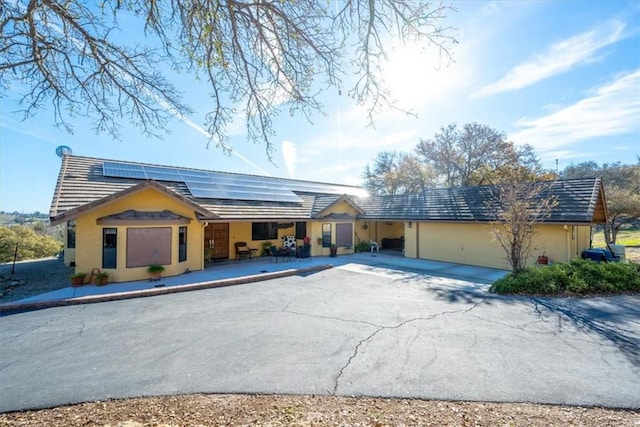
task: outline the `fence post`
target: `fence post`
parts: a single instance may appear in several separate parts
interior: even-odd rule
[[[16,247],[14,253],[14,257],[11,272],[12,276],[13,275],[15,270],[15,265],[17,257],[18,251],[18,243],[16,243]]]

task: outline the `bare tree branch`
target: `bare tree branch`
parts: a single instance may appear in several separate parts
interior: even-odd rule
[[[513,274],[517,273],[524,269],[528,260],[537,227],[549,217],[553,209],[557,204],[557,199],[551,192],[552,183],[530,181],[515,172],[510,183],[504,183],[493,188],[493,199],[489,202],[487,207],[497,213],[498,219],[489,224],[490,232],[495,242],[497,242],[504,251]]]
[[[455,41],[452,29],[440,25],[451,7],[414,0],[345,0],[344,4],[315,0],[282,1],[270,0],[108,0],[95,4],[74,0],[18,0],[0,3],[0,86],[3,96],[14,93],[27,118],[49,105],[53,105],[55,123],[70,130],[72,117],[86,116],[93,120],[96,129],[117,136],[121,121],[126,118],[148,135],[159,136],[166,132],[168,122],[174,115],[185,116],[191,114],[178,91],[161,70],[189,72],[209,85],[213,105],[203,118],[215,145],[226,148],[227,128],[238,111],[245,116],[249,141],[264,144],[268,157],[272,155],[273,119],[286,107],[291,114],[300,113],[308,119],[312,113],[323,110],[317,95],[330,87],[342,91],[345,75],[356,74],[355,85],[349,92],[358,104],[369,106],[370,121],[381,109],[394,106],[394,101],[385,88],[380,74],[381,64],[394,41],[408,38],[449,57],[449,45]],[[114,43],[119,30],[118,18],[134,14],[143,22],[141,29],[150,41],[145,47]]]

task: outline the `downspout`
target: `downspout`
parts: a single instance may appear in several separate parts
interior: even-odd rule
[[[571,227],[565,224],[564,228],[566,233],[566,263],[569,263],[571,259],[571,244],[570,246],[571,240]]]
[[[419,234],[420,226],[420,222],[417,221],[416,224],[416,259],[420,259],[420,255],[419,251],[420,245],[420,239]]]
[[[203,244],[206,233],[206,228],[209,224],[208,222],[204,222],[203,224],[202,222],[202,227],[201,244],[199,245],[201,249],[201,255],[200,260],[201,264],[200,265],[200,269],[203,270],[205,269],[205,251],[204,244]]]

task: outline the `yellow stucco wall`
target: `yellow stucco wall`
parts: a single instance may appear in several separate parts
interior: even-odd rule
[[[574,257],[580,257],[583,250],[590,248],[591,244],[591,232],[592,230],[590,226],[577,226],[576,236],[577,242],[576,253],[575,251]]]
[[[509,269],[504,251],[492,238],[489,233],[490,229],[487,224],[463,223],[413,223],[412,229],[405,228],[405,257],[418,258],[490,267],[502,269]],[[527,265],[535,264],[538,256],[544,254],[549,257],[551,262],[567,262],[574,258],[579,257],[582,250],[589,246],[588,238],[589,226],[576,226],[574,231],[574,226],[554,225],[541,225],[536,227],[536,232]]]
[[[372,227],[373,221],[356,221],[354,227],[354,235],[355,239],[354,243],[358,243],[358,241],[363,241],[368,243],[371,240],[373,240],[371,233],[372,231]]]
[[[258,249],[258,255],[261,254],[263,243],[268,241],[266,240],[252,240],[252,222],[234,222],[229,224],[229,253],[230,258],[235,257],[235,242],[247,242],[247,246],[251,248]],[[295,222],[305,222],[303,221],[284,220],[279,223],[293,223],[294,225],[288,228],[278,229],[277,238],[268,240],[273,246],[282,246],[282,237],[287,236],[295,236]],[[303,239],[297,239],[296,245],[300,247],[303,243]],[[311,236],[309,222],[307,222],[307,235]]]
[[[382,238],[400,238],[405,232],[405,223],[401,221],[393,221],[390,225],[385,221],[353,221],[353,228],[354,233],[352,239],[354,247],[361,240],[367,242],[373,240],[381,244]],[[322,223],[331,223],[332,235],[332,243],[336,243],[336,224],[351,221],[336,221],[332,219],[320,220],[307,221],[307,234],[311,240],[311,256],[329,256],[329,248],[323,248],[318,239],[322,240]],[[232,259],[235,255],[235,248],[234,243],[238,241],[246,241],[249,247],[257,249],[261,251],[264,240],[251,240],[251,222],[231,222],[229,226],[229,255]],[[346,213],[355,217],[356,212],[348,203],[338,203],[327,213]],[[289,235],[295,235],[295,225],[285,229],[279,229],[277,239],[270,240],[273,245],[281,246],[281,237]],[[354,248],[338,248],[338,254],[354,253]],[[302,246],[302,239],[297,239],[297,245]],[[289,220],[283,220],[282,222],[296,222]]]
[[[326,248],[322,247],[322,224],[331,224],[331,243],[336,244],[336,224],[348,222],[350,221],[342,221],[338,222],[329,220],[325,221],[321,220],[319,221],[315,221],[308,223],[307,230],[311,239],[311,252],[312,256],[330,256],[330,248]],[[339,247],[337,249],[337,255],[354,253],[354,246],[357,242],[354,235],[352,238],[352,244],[351,248]],[[355,232],[355,223],[352,228]]]
[[[162,276],[172,276],[184,273],[187,269],[194,271],[203,269],[203,225],[196,220],[193,209],[177,200],[151,187],[115,200],[111,203],[86,213],[76,218],[76,228],[77,232],[75,258],[75,272],[89,272],[95,267],[110,274],[109,282],[117,282],[146,279],[150,276],[145,267],[126,268],[127,228],[172,227],[171,265],[166,265]],[[167,209],[175,213],[191,219],[190,224],[163,225],[159,224],[121,225],[97,225],[97,219],[103,217],[119,213],[131,209],[142,211],[159,211]],[[103,228],[117,228],[117,269],[102,269],[102,238]],[[179,226],[187,226],[187,261],[178,263],[178,230]]]
[[[405,238],[405,248],[404,256],[410,258],[417,258],[417,237],[418,223],[414,221],[405,223],[405,228],[404,232]]]

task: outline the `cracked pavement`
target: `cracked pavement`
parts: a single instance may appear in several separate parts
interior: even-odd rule
[[[0,412],[114,398],[189,393],[266,393],[358,395],[480,401],[514,401],[640,408],[640,296],[581,299],[502,297],[487,293],[488,285],[412,271],[351,264],[303,277],[296,276],[245,285],[82,306],[61,307],[0,317]]]

